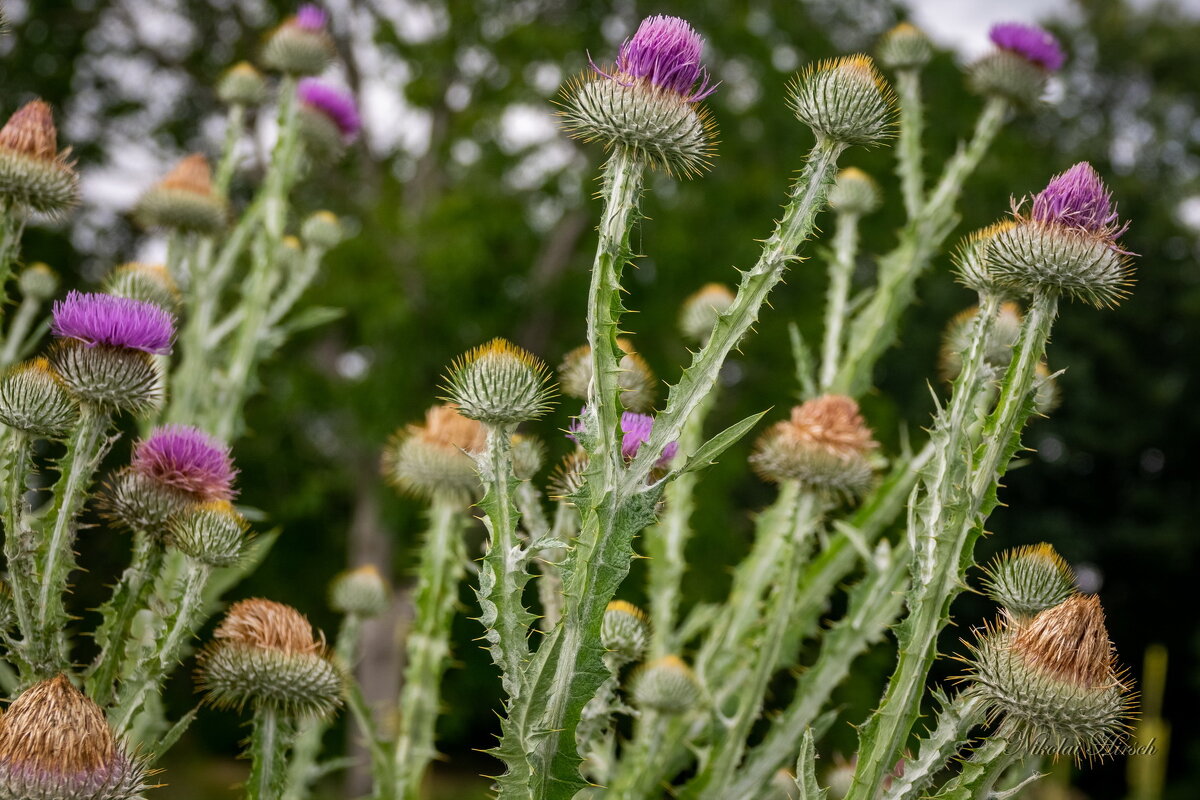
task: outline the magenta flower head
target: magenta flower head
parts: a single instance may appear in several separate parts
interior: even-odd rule
[[[1038,222],[1053,223],[1082,229],[1092,233],[1114,238],[1124,231],[1111,198],[1111,194],[1094,168],[1088,162],[1080,162],[1061,174],[1054,176],[1043,191],[1036,195],[1032,204],[1032,218]]]
[[[643,20],[635,34],[621,45],[616,61],[616,76],[609,76],[593,65],[597,72],[614,80],[646,80],[657,87],[674,92],[688,102],[697,102],[706,98],[716,91],[716,85],[709,86],[709,77],[700,60],[704,44],[703,38],[682,18],[656,15]]]
[[[65,299],[55,303],[52,312],[52,334],[57,337],[77,340],[91,347],[102,345],[160,355],[170,353],[174,333],[174,318],[170,313],[151,303],[105,294],[70,291]]]
[[[322,115],[337,128],[344,140],[351,140],[361,129],[362,125],[360,116],[353,98],[334,87],[311,78],[307,78],[300,81],[297,88],[297,96],[304,106]]]
[[[629,461],[635,458],[642,445],[649,441],[654,426],[654,416],[632,412],[624,412],[620,421],[620,425],[622,432],[622,456]],[[662,454],[656,463],[656,467],[664,467],[674,458],[678,450],[678,442],[670,442],[664,449]]]
[[[315,32],[323,31],[328,23],[328,16],[326,12],[315,4],[303,4],[298,8],[292,21],[295,26],[304,30]]]
[[[160,484],[183,491],[200,501],[229,500],[235,495],[233,481],[236,473],[228,446],[194,427],[182,425],[165,425],[154,430],[148,438],[142,440],[135,445],[131,462],[132,470]]]
[[[989,38],[999,49],[1013,53],[1048,72],[1057,72],[1065,63],[1065,55],[1057,39],[1047,31],[1039,27],[1018,23],[1001,23],[992,27],[989,33]]]

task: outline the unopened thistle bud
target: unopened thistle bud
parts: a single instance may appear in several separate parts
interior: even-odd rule
[[[1019,106],[1033,106],[1041,99],[1048,77],[1059,70],[1065,61],[1065,55],[1055,37],[1039,27],[1017,23],[1005,23],[992,27],[989,37],[997,49],[968,67],[968,82],[972,90],[979,94],[1002,97]]]
[[[215,568],[227,567],[239,562],[246,544],[249,526],[246,520],[227,500],[212,500],[207,502],[191,505],[171,517],[168,523],[167,534],[169,543],[178,550],[191,558]]]
[[[477,421],[462,416],[453,404],[432,407],[427,411],[424,425],[410,425],[395,434],[384,449],[382,460],[383,475],[392,484],[406,493],[425,499],[445,497],[465,502],[479,491],[480,484],[473,455],[483,452],[486,441],[486,429]]]
[[[873,478],[873,469],[869,456],[878,446],[860,413],[856,402],[847,396],[825,395],[793,408],[790,419],[775,424],[761,436],[750,459],[751,467],[765,480],[777,483],[794,480],[809,488],[835,497],[856,498],[868,488]]]
[[[57,151],[57,135],[50,106],[41,100],[33,100],[15,112],[0,131],[0,196],[13,204],[44,214],[55,216],[62,214],[78,201],[78,177],[69,158],[69,150]]]
[[[340,573],[331,583],[329,601],[331,608],[342,614],[352,614],[365,618],[375,618],[386,611],[390,603],[390,591],[388,585],[375,566],[370,564]]]
[[[633,699],[636,706],[666,714],[682,714],[696,707],[700,700],[700,687],[693,672],[684,661],[676,656],[667,656],[647,663],[638,668],[631,678]]]
[[[219,708],[242,708],[248,704],[273,708],[287,715],[302,717],[330,715],[341,703],[343,678],[327,657],[324,639],[315,637],[307,619],[292,607],[258,598],[235,602],[213,634],[214,640],[199,653],[198,683],[210,703]]]
[[[109,275],[104,284],[104,291],[109,294],[134,300],[150,303],[170,313],[176,313],[183,299],[177,285],[164,265],[130,262],[117,267]]]
[[[78,417],[78,405],[67,390],[63,382],[51,367],[47,359],[39,357],[10,367],[0,378],[0,422],[31,435],[54,438],[64,435],[75,423]]]
[[[1127,228],[1118,219],[1106,186],[1090,164],[1083,162],[1054,177],[1043,191],[1033,199],[1031,213],[1026,217],[1018,210],[1015,225],[993,236],[987,250],[991,271],[998,283],[1020,292],[1058,292],[1102,308],[1114,306],[1127,295],[1131,279],[1130,254],[1122,249],[1115,239]]]
[[[1059,605],[1045,609],[1029,620],[1010,620],[983,630],[968,660],[972,667],[965,679],[974,685],[967,690],[986,700],[991,714],[1002,719],[1000,733],[1035,751],[1075,755],[1077,759],[1105,758],[1125,737],[1132,704],[1123,676],[1116,666],[1114,650],[1106,630],[1103,611],[1096,596],[1074,595]]]
[[[334,87],[311,78],[307,78],[299,82],[296,95],[300,103],[299,123],[301,135],[311,154],[322,160],[334,160],[341,155],[346,145],[354,139],[362,128],[362,122],[353,97]]]
[[[658,381],[650,366],[633,348],[632,342],[628,338],[618,337],[617,343],[623,354],[619,363],[618,386],[623,407],[632,411],[645,412],[653,408],[657,392]],[[558,369],[559,385],[565,395],[586,400],[592,378],[591,348],[586,344],[567,352]]]
[[[456,404],[463,416],[489,424],[511,424],[539,418],[549,411],[554,392],[548,381],[548,372],[544,364],[533,355],[503,339],[497,338],[468,352],[453,363],[446,379],[447,399]]]
[[[869,214],[878,209],[881,203],[881,194],[877,183],[868,174],[857,168],[850,167],[841,170],[837,175],[836,179],[828,194],[828,201],[831,208],[840,213],[858,216]]]
[[[46,264],[36,263],[31,265],[21,272],[18,278],[18,285],[22,295],[30,299],[43,302],[54,296],[58,290],[59,282],[58,276]]]
[[[824,61],[809,67],[798,76],[791,86],[791,108],[799,120],[809,126],[821,138],[845,144],[875,144],[891,135],[894,100],[891,90],[869,57],[861,54]]]
[[[1011,285],[1000,281],[994,271],[990,249],[996,237],[1009,231],[1017,225],[1013,220],[1004,220],[974,232],[964,239],[953,255],[955,278],[960,284],[984,296],[1008,297],[1016,295]]]
[[[140,800],[147,788],[145,764],[129,754],[114,735],[101,708],[72,685],[64,675],[35,684],[18,696],[0,719],[0,800]]]
[[[216,87],[217,96],[221,102],[227,105],[255,106],[261,103],[266,95],[266,82],[262,74],[248,62],[242,61],[229,68],[220,78]]]
[[[881,38],[877,47],[877,57],[880,64],[889,69],[917,69],[928,63],[932,55],[932,45],[925,33],[912,24],[905,22],[897,25],[885,33]]]
[[[301,229],[302,239],[308,244],[323,250],[331,249],[341,242],[343,235],[343,228],[337,216],[329,211],[322,210],[314,213],[305,220]]]
[[[603,618],[601,630],[601,643],[615,660],[622,664],[638,661],[644,657],[649,637],[649,626],[645,613],[635,605],[624,601],[613,601],[608,604]]]
[[[1020,309],[1015,303],[1007,302],[1000,306],[999,312],[990,329],[983,353],[984,362],[997,374],[1005,370],[1011,360],[1013,349],[1020,335],[1022,320]],[[972,307],[956,315],[949,323],[944,333],[939,362],[940,372],[946,382],[953,382],[960,373],[962,365],[962,355],[972,343],[972,337],[979,312],[979,307]]]
[[[1076,583],[1071,569],[1050,544],[1043,543],[1006,550],[987,566],[982,584],[986,594],[1015,617],[1027,618],[1060,604],[1076,592]]]
[[[584,477],[589,461],[587,453],[581,449],[577,449],[566,456],[552,472],[548,487],[550,496],[555,499],[564,499],[573,497],[584,485]]]
[[[224,228],[227,217],[226,201],[216,192],[212,182],[212,171],[205,155],[197,153],[185,157],[162,179],[143,194],[134,210],[134,216],[143,227],[150,228],[162,228],[204,234],[211,234]]]
[[[712,153],[714,128],[709,112],[698,104],[715,91],[701,62],[704,41],[686,21],[676,17],[652,16],[643,20],[635,34],[621,45],[614,65],[606,71],[592,64],[592,69],[564,87],[561,116],[568,134],[585,142],[600,141],[606,148],[623,147],[647,165],[671,175],[693,177],[707,170]]]
[[[261,54],[261,61],[265,67],[294,75],[315,75],[321,73],[336,54],[333,42],[327,31],[328,17],[325,11],[312,4],[306,4],[299,7],[295,15],[286,19],[268,35]]]
[[[174,320],[171,314],[152,304],[105,294],[72,292],[65,299],[54,304],[51,332],[59,340],[50,352],[50,362],[69,390],[80,399],[105,407],[138,413],[151,409],[161,402],[164,393],[162,369],[153,356],[169,353],[174,335]]]
[[[682,333],[689,341],[701,344],[707,342],[718,317],[731,307],[736,296],[726,285],[718,283],[708,283],[686,299],[681,309],[679,327]],[[641,411],[648,410],[632,408],[631,410]]]
[[[534,436],[517,434],[511,437],[511,456],[514,474],[518,480],[530,480],[540,471],[545,461],[546,453],[546,446],[542,440]]]

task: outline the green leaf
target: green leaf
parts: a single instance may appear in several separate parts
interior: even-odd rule
[[[671,477],[699,470],[711,465],[723,452],[742,438],[757,424],[770,409],[768,409],[743,419],[721,432],[699,447],[682,468]]]
[[[824,800],[828,790],[819,788],[815,775],[815,761],[816,757],[813,733],[811,727],[805,731],[801,743],[800,752],[796,765],[796,776],[794,781],[799,793],[798,800]]]

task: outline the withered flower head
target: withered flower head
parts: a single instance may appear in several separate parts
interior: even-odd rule
[[[427,411],[424,425],[410,425],[397,432],[385,447],[382,458],[382,472],[387,480],[406,493],[425,499],[444,497],[465,501],[478,491],[480,485],[472,455],[483,451],[486,440],[486,429],[480,422],[462,416],[453,403],[433,407]]]
[[[10,201],[15,205],[52,216],[59,215],[78,201],[78,177],[69,158],[69,151],[58,152],[57,135],[50,106],[40,99],[29,102],[16,111],[0,130],[0,196]]]

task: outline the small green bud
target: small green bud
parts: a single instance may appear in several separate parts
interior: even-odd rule
[[[295,236],[286,236],[281,240],[278,256],[281,268],[286,272],[294,271],[300,267],[304,257],[304,248],[300,239]]]
[[[1011,230],[1017,224],[1010,220],[1005,220],[976,231],[967,237],[960,245],[953,256],[955,277],[960,284],[982,295],[990,295],[1005,298],[1017,297],[1020,293],[1014,292],[1011,285],[999,281],[994,269],[990,250],[996,237]]]
[[[323,29],[303,26],[293,17],[286,20],[269,34],[260,56],[262,65],[267,68],[299,76],[317,75],[323,72],[335,54],[333,42]]]
[[[998,314],[991,327],[983,354],[986,365],[996,374],[1000,374],[1008,365],[1021,330],[1022,316],[1019,308],[1014,302],[1002,303]],[[944,332],[939,364],[942,377],[949,383],[956,379],[962,368],[962,353],[971,345],[979,310],[977,306],[962,311],[952,319]]]
[[[1009,549],[995,559],[987,568],[983,583],[984,592],[994,601],[1018,618],[1028,618],[1062,603],[1076,592],[1075,579],[1069,566],[1048,543]]]
[[[331,584],[329,602],[332,609],[342,614],[352,614],[365,618],[377,617],[386,611],[390,603],[390,591],[388,585],[374,565],[365,565],[355,569],[345,571],[336,576]]]
[[[337,216],[331,212],[322,210],[316,212],[308,217],[301,229],[302,237],[306,243],[321,249],[326,250],[333,248],[342,240],[343,230]]]
[[[1033,107],[1039,103],[1045,90],[1048,72],[1020,55],[1007,50],[996,50],[975,62],[967,68],[967,80],[970,90],[979,95],[1001,97],[1020,107]]]
[[[623,354],[619,363],[618,385],[621,390],[621,403],[625,409],[644,414],[653,409],[658,385],[656,377],[646,360],[635,352],[632,341],[624,337],[618,337],[617,343]],[[569,396],[586,400],[592,378],[591,348],[587,344],[568,351],[558,369],[559,385],[563,392]]]
[[[455,403],[463,416],[492,425],[517,423],[539,418],[549,411],[553,390],[548,384],[548,375],[544,364],[533,355],[498,337],[488,344],[477,347],[455,361],[446,380],[447,399]]]
[[[686,299],[681,309],[679,324],[680,330],[689,341],[701,344],[707,342],[718,317],[731,307],[735,298],[733,292],[723,284],[710,282]],[[648,409],[633,409],[643,411]]]
[[[878,45],[877,56],[880,64],[889,69],[917,69],[928,63],[932,55],[932,44],[924,32],[910,23],[905,22],[897,25],[884,34]]]
[[[262,74],[248,62],[242,61],[229,68],[220,78],[216,87],[216,93],[221,102],[227,105],[258,106],[266,96],[266,82]]]
[[[881,203],[881,195],[878,185],[868,174],[857,168],[850,167],[841,170],[829,192],[828,201],[831,208],[840,213],[858,216],[869,214],[878,209]]]
[[[34,263],[21,272],[18,278],[18,285],[22,294],[29,299],[44,302],[55,295],[59,286],[58,276],[44,263]]]
[[[640,666],[632,677],[632,696],[636,706],[666,714],[682,714],[696,707],[700,700],[700,687],[691,669],[678,656],[667,656]]]
[[[110,273],[104,284],[104,291],[113,295],[151,303],[173,314],[177,312],[182,300],[178,287],[164,265],[131,262],[119,266]]]
[[[10,367],[0,378],[0,422],[31,435],[54,438],[65,434],[75,423],[78,417],[78,407],[60,378],[51,367],[47,359],[39,357]]]
[[[584,486],[584,477],[589,461],[587,453],[580,448],[566,456],[552,472],[549,483],[549,492],[551,497],[557,499],[571,498]]]
[[[518,480],[530,480],[539,472],[544,464],[546,455],[546,447],[543,441],[535,436],[518,434],[511,437],[511,455],[514,473]]]
[[[227,204],[214,190],[210,165],[204,155],[197,153],[185,157],[161,180],[143,194],[134,210],[134,216],[143,227],[171,229],[202,234],[213,234],[225,227],[228,213]]]
[[[601,630],[601,644],[618,661],[622,664],[641,660],[645,654],[649,636],[649,624],[643,611],[632,604],[624,601],[613,601],[608,604],[603,618]]]
[[[387,481],[405,493],[424,499],[446,497],[465,502],[478,493],[480,484],[473,455],[483,451],[486,441],[486,430],[479,422],[462,416],[453,404],[432,407],[427,411],[424,425],[409,425],[395,433],[384,449],[382,457],[382,472]]]
[[[172,546],[192,558],[213,567],[226,567],[235,564],[241,556],[247,539],[248,523],[227,500],[215,500],[191,505],[170,518],[168,529],[169,540]]]
[[[859,54],[820,62],[801,73],[791,86],[791,107],[798,119],[809,126],[820,137],[846,144],[875,144],[891,135],[894,99],[891,90],[876,69],[873,61],[867,56]]]

